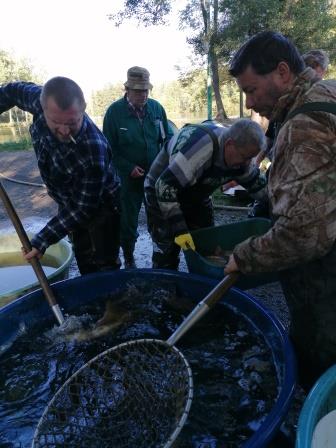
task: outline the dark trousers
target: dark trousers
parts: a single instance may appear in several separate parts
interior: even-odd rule
[[[95,217],[85,226],[79,228],[72,232],[69,236],[72,242],[77,263],[79,270],[82,275],[94,272],[109,270],[115,270],[120,268],[119,254],[120,240],[120,214],[119,207],[112,207],[98,210]]]
[[[325,256],[281,273],[280,278],[290,312],[291,319],[290,330],[290,336],[294,346],[298,363],[298,382],[307,392],[322,374],[331,366],[336,363],[336,245],[332,250]]]
[[[147,215],[148,229],[153,241],[153,245],[152,264],[153,268],[169,269],[176,270],[179,264],[179,259],[180,247],[174,243],[174,239],[175,235],[168,223],[162,216],[158,210],[147,210]],[[182,203],[181,207],[187,226],[190,231],[214,225],[214,216],[212,202],[209,197],[204,200],[196,203]]]
[[[144,198],[144,177],[134,179],[127,177],[121,177],[121,230],[120,241],[124,254],[125,258],[132,258],[136,241],[138,236],[138,220],[139,214]]]

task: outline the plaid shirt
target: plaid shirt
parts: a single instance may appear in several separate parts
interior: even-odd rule
[[[86,224],[95,216],[96,212],[101,206],[112,207],[116,206],[120,183],[112,162],[111,149],[106,139],[89,117],[85,113],[81,129],[78,134],[74,137],[76,142],[62,143],[53,136],[46,123],[40,101],[41,87],[31,83],[21,82],[14,82],[0,87],[0,113],[16,106],[25,111],[30,112],[33,116],[33,123],[30,127],[30,132],[41,176],[48,190],[49,195],[58,203],[58,214],[50,220],[47,224],[32,240],[32,245],[42,252],[50,245],[57,242],[70,232],[81,226]]]
[[[161,215],[174,234],[176,235],[188,232],[188,227],[183,214],[181,203],[193,204],[197,210],[198,204],[208,197],[220,186],[231,180],[235,181],[247,189],[251,196],[256,199],[266,197],[266,179],[252,163],[247,167],[229,168],[225,163],[223,150],[216,152],[211,138],[204,130],[190,124],[180,130],[161,151],[152,164],[149,172],[145,180],[145,197],[148,213],[155,215]],[[228,133],[226,128],[213,125],[207,125],[216,135],[221,149],[223,148]]]
[[[130,112],[138,118],[141,124],[146,114],[146,104],[142,107],[136,107],[136,106],[132,104],[127,95],[126,93],[124,96],[128,104]]]

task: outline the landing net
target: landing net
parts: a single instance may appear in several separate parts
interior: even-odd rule
[[[54,448],[58,447],[123,448],[133,448],[170,447],[176,439],[186,420],[191,404],[193,392],[192,373],[187,361],[178,349],[164,341],[152,339],[142,339],[121,344],[102,353],[91,360],[69,378],[57,392],[46,408],[39,422],[34,435],[32,447],[36,448],[41,447]]]

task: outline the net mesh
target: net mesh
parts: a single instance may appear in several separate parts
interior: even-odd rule
[[[175,347],[170,346],[166,342],[152,339],[144,339],[123,344],[106,351],[94,358],[74,374],[59,390],[48,405],[41,418],[34,436],[32,447],[85,447],[96,448],[111,447],[115,448],[132,447],[169,447],[178,434],[186,419],[192,401],[192,377],[190,368],[182,353]]]

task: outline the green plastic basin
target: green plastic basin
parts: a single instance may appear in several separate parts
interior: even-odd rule
[[[239,243],[252,236],[258,236],[267,232],[271,226],[271,221],[264,218],[253,218],[241,221],[197,230],[191,232],[197,251],[189,250],[184,251],[184,254],[189,272],[202,275],[213,278],[220,279],[223,277],[223,267],[212,261],[209,257],[219,253],[230,253],[233,248]],[[253,275],[242,275],[238,281],[237,286],[241,289],[249,289],[279,280],[277,273],[264,273]]]

